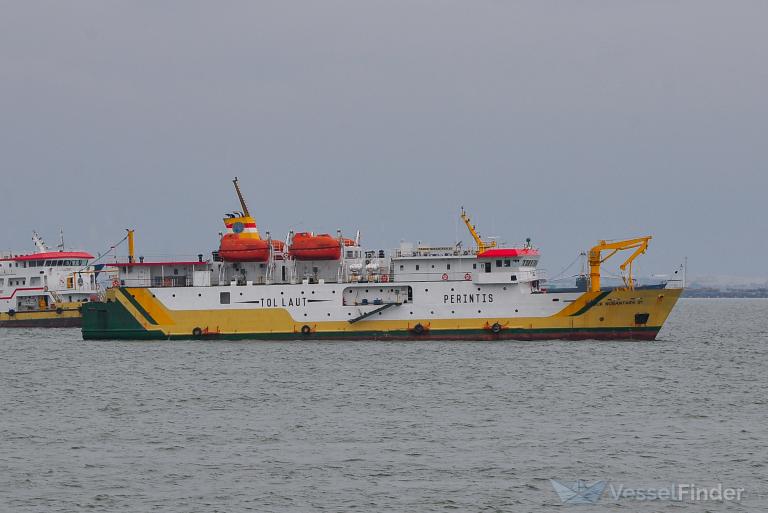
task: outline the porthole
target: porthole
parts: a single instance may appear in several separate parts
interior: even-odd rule
[[[481,313],[481,310],[478,310],[478,313]]]
[[[282,291],[279,293],[282,295],[284,295],[284,292]]]
[[[429,312],[432,314],[430,315],[434,315],[434,311]]]
[[[428,292],[428,289],[425,289],[425,292]]]
[[[314,289],[312,292],[311,290],[311,294],[315,294],[315,293]]]
[[[331,315],[331,313],[329,313],[326,315],[330,317]]]
[[[201,297],[201,295],[202,294],[198,293],[198,297]]]
[[[304,317],[307,317],[307,313],[304,313]]]
[[[454,290],[454,288],[449,289],[451,290],[452,293]]]
[[[301,293],[302,295],[305,294],[305,291],[302,290]]]

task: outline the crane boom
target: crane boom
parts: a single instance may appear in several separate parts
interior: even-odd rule
[[[237,195],[241,204],[243,210],[242,212],[244,216],[250,216],[246,203],[239,187],[238,179],[236,176],[233,181]]]
[[[496,246],[496,241],[492,241],[491,243],[487,243],[483,241],[481,237],[476,230],[476,226],[472,225],[471,221],[463,207],[461,209],[461,218],[467,227],[477,246],[478,253],[481,253],[488,249]]]
[[[632,265],[634,260],[640,255],[646,253],[651,236],[646,236],[630,239],[610,242],[603,240],[599,241],[597,245],[592,248],[589,253],[590,277],[591,281],[590,290],[594,292],[600,291],[601,286],[600,281],[600,265],[607,260],[620,251],[634,249],[635,251],[620,265],[620,269],[624,271],[628,270],[627,276],[624,279],[625,285],[628,290],[634,290],[634,281],[632,273]],[[609,254],[602,258],[601,252],[611,250]]]

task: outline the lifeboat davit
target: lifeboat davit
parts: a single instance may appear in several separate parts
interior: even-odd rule
[[[238,234],[226,234],[221,238],[219,251],[219,255],[223,261],[232,262],[265,262],[270,258],[269,241],[261,239],[243,237]],[[276,253],[282,254],[284,247],[284,242],[277,240],[272,240],[271,243]]]
[[[329,234],[325,234],[315,235],[309,232],[301,232],[295,234],[291,245],[289,248],[289,253],[295,260],[339,260],[341,256],[341,245],[339,239]],[[344,246],[354,245],[354,241],[349,239],[342,239]]]

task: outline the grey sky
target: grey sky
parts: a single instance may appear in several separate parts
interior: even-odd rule
[[[222,214],[238,207],[229,179],[237,174],[259,226],[282,238],[289,228],[332,232],[339,226],[349,235],[360,227],[367,246],[391,248],[402,239],[441,243],[456,239],[458,208],[466,205],[483,234],[519,241],[530,235],[544,253],[543,265],[554,274],[597,239],[653,234],[650,253],[640,261],[643,272],[664,272],[688,255],[693,273],[765,276],[768,106],[768,3],[764,1],[594,1],[590,2],[420,1],[36,2],[0,1],[0,142],[2,249],[30,249],[30,231],[37,228],[51,243],[62,225],[69,240],[95,252],[122,237],[124,227],[135,226],[141,255],[208,253],[216,245]],[[469,244],[470,237],[459,225],[458,238]]]

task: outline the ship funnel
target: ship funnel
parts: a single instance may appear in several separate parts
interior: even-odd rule
[[[255,219],[251,217],[246,203],[239,186],[239,182],[237,176],[233,181],[234,187],[243,212],[235,212],[226,215],[223,220],[227,230],[227,235],[231,235],[238,238],[253,239],[260,240],[261,238],[256,223]]]

